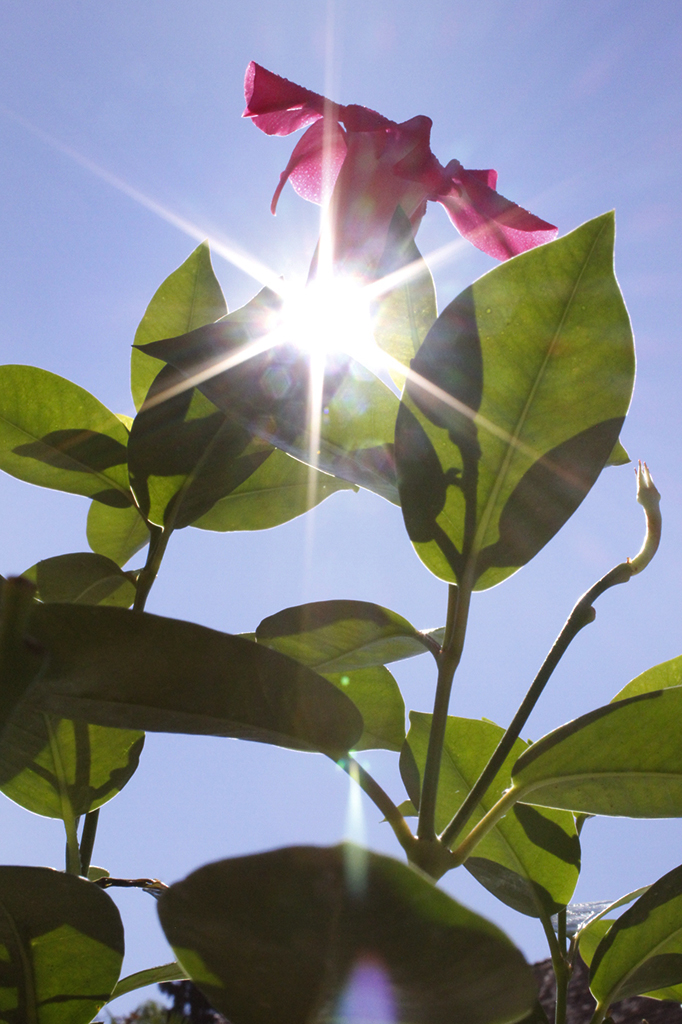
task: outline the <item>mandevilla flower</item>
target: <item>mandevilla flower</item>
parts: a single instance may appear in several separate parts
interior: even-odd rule
[[[415,233],[429,201],[440,202],[461,234],[485,253],[502,261],[555,238],[557,229],[495,192],[497,173],[492,170],[467,170],[455,159],[443,167],[430,150],[431,119],[421,115],[399,124],[361,105],[340,105],[272,73],[253,62],[247,68],[245,83],[246,106],[245,115],[268,135],[287,135],[301,128],[308,128],[296,145],[272,199],[273,214],[287,179],[301,197],[319,204],[330,196],[335,264],[372,274],[384,250],[389,226],[398,206],[408,215]]]

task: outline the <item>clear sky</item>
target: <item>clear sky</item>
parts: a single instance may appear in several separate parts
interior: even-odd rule
[[[596,624],[579,635],[525,731],[532,738],[609,700],[628,680],[650,666],[680,653],[681,484],[680,205],[681,10],[673,3],[591,0],[350,0],[232,3],[213,0],[76,0],[68,5],[36,0],[21,5],[0,2],[0,361],[39,365],[78,382],[118,413],[133,413],[128,383],[129,345],[155,288],[192,250],[197,242],[129,194],[134,189],[206,234],[242,248],[287,277],[304,272],[315,245],[318,210],[285,189],[276,219],[269,214],[270,197],[291,150],[292,140],[267,138],[241,117],[243,71],[251,59],[307,87],[371,107],[398,121],[423,113],[433,118],[432,148],[443,164],[455,156],[467,167],[498,169],[500,191],[565,231],[614,206],[617,217],[616,269],[633,321],[639,361],[635,398],[622,438],[632,457],[646,459],[663,496],[664,543],[647,573],[601,598]],[[206,861],[291,843],[337,841],[345,835],[349,780],[325,758],[228,740],[149,735],[139,771],[121,795],[103,810],[94,861],[123,876],[156,876],[170,883]],[[147,609],[232,632],[250,630],[267,614],[309,599],[358,598],[389,606],[421,628],[443,624],[447,588],[423,568],[410,547],[398,510],[370,493],[342,492],[308,516],[267,533],[213,534],[189,528],[175,535]],[[475,597],[468,644],[452,697],[452,713],[507,722],[577,597],[603,573],[639,548],[643,526],[631,468],[609,469],[558,538],[511,581]],[[682,828],[678,822],[633,823],[614,819],[588,823],[577,899],[615,898],[671,869],[680,859]],[[1,476],[0,573],[13,574],[50,555],[85,549],[86,499],[45,491]],[[62,824],[30,815],[0,797],[0,857],[7,863],[63,864]],[[150,897],[134,892],[118,899],[128,927],[126,973],[170,959]],[[532,960],[546,956],[540,925],[501,906],[461,870],[446,877],[445,888],[507,929]],[[494,262],[469,247],[436,273],[441,308]],[[396,670],[409,707],[430,711],[435,676],[426,656]],[[231,310],[255,294],[257,283],[218,257],[213,262]],[[455,237],[446,215],[434,205],[417,238],[426,254]],[[369,803],[364,818],[370,846],[400,855],[391,833]],[[369,753],[365,759],[398,800],[403,798],[393,755]],[[119,1002],[119,1012],[140,1001],[136,994]]]

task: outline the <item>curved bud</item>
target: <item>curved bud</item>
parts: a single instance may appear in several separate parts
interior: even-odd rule
[[[639,573],[647,566],[654,556],[660,543],[662,520],[660,510],[660,494],[654,484],[646,463],[639,461],[637,471],[637,500],[644,509],[646,520],[646,532],[643,544],[638,554],[632,559],[627,560],[633,575]]]

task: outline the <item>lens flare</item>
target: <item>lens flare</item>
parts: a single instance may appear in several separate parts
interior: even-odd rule
[[[394,1024],[397,1018],[393,988],[388,971],[378,958],[370,954],[365,954],[355,963],[332,1018],[333,1024]]]

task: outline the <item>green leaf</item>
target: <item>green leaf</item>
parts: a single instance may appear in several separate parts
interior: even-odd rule
[[[560,239],[505,262],[464,291],[442,312],[413,361],[411,368],[425,380],[426,387],[411,381],[405,389],[396,428],[396,453],[401,501],[407,530],[420,558],[435,575],[450,582],[461,580],[466,564],[479,590],[497,584],[531,559],[565,523],[589,491],[614,448],[629,404],[634,376],[634,354],[629,320],[613,271],[614,216],[606,213]]]
[[[611,703],[642,694],[677,686],[682,685],[682,655],[659,664],[647,670],[636,677],[615,695]]]
[[[32,366],[0,365],[0,468],[18,478],[37,485],[87,496],[117,508],[125,508],[132,503],[128,482],[127,459],[128,432],[120,420],[93,396],[75,384],[50,372]]]
[[[346,844],[337,848],[295,847],[208,864],[164,892],[157,905],[162,926],[180,962],[216,1008],[235,1024],[305,1024],[314,1019],[354,1019],[353,1007],[367,1009],[371,985],[377,1017],[414,1024],[499,1024],[520,1019],[535,1001],[535,984],[522,955],[498,929],[462,906],[406,865]]]
[[[619,466],[629,464],[631,461],[630,456],[620,441],[618,439],[606,463],[607,466]]]
[[[590,970],[590,987],[600,1007],[607,1007],[616,1001],[635,995],[669,989],[682,983],[682,866],[669,872],[656,882],[627,910],[609,928],[593,955]]]
[[[154,295],[136,332],[131,359],[131,389],[136,409],[140,409],[152,382],[162,367],[160,361],[141,351],[140,347],[155,341],[180,335],[217,320],[228,312],[222,291],[213,271],[208,243],[203,241],[191,254],[161,285]]]
[[[50,654],[40,678],[25,700],[50,715],[118,728],[235,737],[306,750],[320,750],[336,757],[354,747],[364,728],[360,714],[344,694],[315,672],[277,652],[245,640],[186,622],[113,608],[35,604],[28,628],[29,635]]]
[[[134,582],[110,558],[90,552],[83,552],[57,556],[40,561],[22,574],[37,586],[37,598],[46,603],[62,602],[66,603],[111,605],[128,608],[134,602],[136,592]]]
[[[573,817],[569,812],[552,810],[541,811],[525,804],[517,804],[481,841],[464,865],[477,880],[502,901],[521,913],[542,918],[549,924],[549,918],[568,903],[573,893],[580,871],[580,845]],[[448,717],[441,765],[436,813],[436,829],[443,831],[474,785],[504,733],[503,729],[491,722]],[[470,821],[469,831],[497,801],[509,786],[512,765],[528,744],[518,739]],[[411,712],[407,741],[421,777],[424,772],[432,715]]]
[[[613,920],[605,917],[615,910],[632,902],[648,890],[649,886],[644,886],[626,895],[615,901],[607,903],[585,904],[586,908],[591,906],[601,908],[592,913],[586,921],[581,922],[577,930],[578,940],[581,956],[589,968],[591,964],[594,953],[601,940],[612,925]]]
[[[266,618],[258,626],[256,632],[257,642],[284,653],[305,664],[324,672],[340,672],[380,665],[421,654],[428,649],[419,632],[403,617],[385,608],[368,602],[347,600],[330,600],[291,607]]]
[[[173,962],[140,971],[121,979],[115,987],[111,995],[112,1000],[140,988],[154,984],[187,979],[188,975],[182,967],[176,962]]]
[[[326,679],[342,690],[358,709],[364,721],[364,732],[354,747],[356,751],[379,748],[400,751],[405,740],[405,706],[398,684],[390,672],[383,666],[374,666],[369,668],[337,673],[322,673]]]
[[[190,525],[201,529],[225,532],[230,531],[270,529],[303,514],[337,491],[358,488],[342,479],[320,472],[277,449],[270,447],[270,454],[248,477],[226,496],[218,500],[209,511]]]
[[[321,470],[372,490],[397,504],[398,498],[393,457],[393,440],[398,401],[391,390],[359,363],[344,355],[327,356],[322,387],[314,387],[319,403],[320,426],[311,430],[310,411],[311,374],[310,355],[289,342],[281,342],[282,299],[266,287],[245,306],[216,323],[193,331],[182,337],[160,341],[145,346],[144,351],[175,366],[188,380],[196,381],[199,391],[240,427]]]
[[[144,742],[144,734],[136,731],[90,725],[82,721],[56,720],[46,723],[46,716],[24,706],[13,716],[0,739],[0,788],[7,797],[34,813],[50,817],[73,820],[104,804],[118,794],[136,771]]]
[[[4,1024],[87,1024],[108,999],[119,977],[124,945],[123,927],[116,905],[99,887],[88,881],[47,868],[35,867],[0,867],[0,1012]]]
[[[378,346],[407,368],[416,354],[437,317],[436,295],[432,276],[415,243],[412,224],[399,206],[390,227],[386,248],[377,271],[378,281],[395,274],[395,286],[381,296],[373,311],[374,336]],[[402,389],[405,382],[405,375],[390,367],[389,372],[395,384]]]
[[[90,507],[87,520],[87,537],[89,545],[95,553],[108,557],[120,567],[127,563],[132,556],[149,542],[149,530],[135,505],[131,505],[123,509],[113,508],[94,501]]]
[[[679,722],[682,715],[682,687],[673,687],[666,690],[644,693],[595,710],[553,731],[527,749],[516,762],[512,774],[514,789],[519,799],[541,805],[595,814],[649,818],[682,816],[682,746],[679,741]]]

